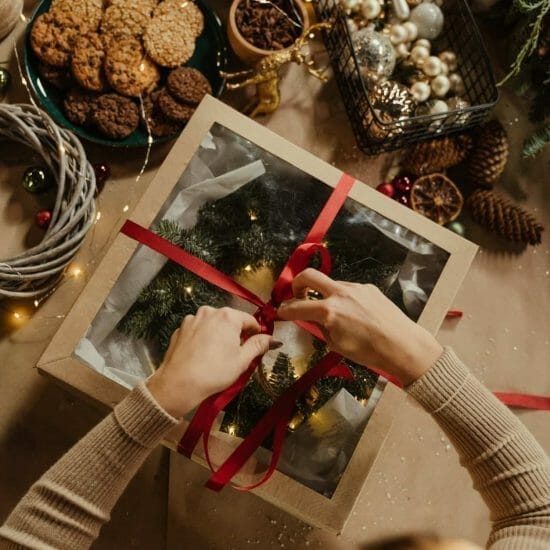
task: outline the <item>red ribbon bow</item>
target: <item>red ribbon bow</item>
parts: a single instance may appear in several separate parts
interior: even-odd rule
[[[240,490],[250,490],[266,482],[275,470],[282,451],[283,441],[290,418],[296,402],[317,380],[327,376],[352,377],[348,368],[341,363],[342,357],[334,352],[330,352],[310,369],[279,397],[247,436],[216,471],[210,459],[208,445],[209,434],[218,415],[243,389],[261,361],[261,357],[254,360],[245,372],[229,388],[206,399],[198,408],[178,446],[178,451],[190,457],[202,436],[206,459],[213,473],[206,485],[213,490],[219,491],[236,475],[269,434],[273,433],[272,457],[268,468],[261,481],[246,487],[234,487]],[[343,204],[355,180],[344,173],[302,244],[297,247],[287,262],[273,288],[270,301],[266,303],[259,297],[217,269],[145,228],[129,220],[123,226],[120,232],[145,245],[220,288],[257,306],[254,316],[258,321],[263,333],[272,334],[277,315],[276,308],[284,301],[293,297],[292,282],[296,275],[306,268],[315,254],[319,254],[321,259],[320,270],[326,274],[330,273],[331,263],[329,252],[321,242]],[[494,394],[507,405],[550,411],[550,398],[520,394]],[[325,340],[318,326],[304,321],[294,322],[319,339]],[[391,382],[401,386],[399,380],[376,368],[370,369],[383,376]]]

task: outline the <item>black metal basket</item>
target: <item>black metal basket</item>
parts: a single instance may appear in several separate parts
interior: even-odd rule
[[[480,124],[489,115],[499,96],[489,59],[479,31],[465,0],[445,0],[443,10],[445,18],[443,31],[433,45],[439,51],[450,49],[456,53],[459,73],[463,79],[465,90],[464,98],[471,104],[465,109],[450,110],[443,114],[418,116],[392,121],[382,120],[374,109],[360,71],[345,13],[337,0],[317,0],[315,4],[319,19],[333,22],[333,28],[324,34],[324,40],[345,106],[359,146],[366,153],[371,155],[402,148],[412,143],[466,130]]]

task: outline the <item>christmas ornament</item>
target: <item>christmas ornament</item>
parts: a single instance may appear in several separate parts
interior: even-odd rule
[[[503,126],[496,120],[492,120],[487,123],[481,128],[477,137],[476,144],[468,163],[468,170],[471,182],[477,185],[490,188],[494,185],[500,176],[504,171],[509,153],[509,146],[506,132]]]
[[[474,220],[485,228],[510,241],[519,243],[535,245],[540,243],[543,226],[535,219],[533,215],[490,190],[475,190],[466,203]]]
[[[397,45],[402,43],[408,41],[408,31],[404,26],[399,24],[395,24],[390,27],[390,40],[392,44]]]
[[[408,35],[408,42],[412,42],[413,41],[417,38],[418,34],[418,29],[416,25],[412,22],[411,21],[407,21],[403,23],[403,25],[407,31]]]
[[[365,19],[370,20],[376,19],[380,15],[382,8],[378,0],[364,0],[361,4],[360,12]]]
[[[462,162],[469,154],[473,145],[473,141],[470,135],[464,134],[449,136],[422,142],[418,142],[408,149],[402,162],[403,169],[413,174],[422,175],[443,171]]]
[[[431,87],[427,82],[423,81],[419,81],[414,83],[411,87],[411,93],[415,100],[419,103],[425,102],[429,99],[431,92]]]
[[[47,229],[51,221],[52,216],[52,212],[49,210],[41,210],[36,213],[35,220],[37,226],[42,229]]]
[[[441,69],[440,74],[446,76],[449,74],[449,69],[447,64],[443,61],[441,63]]]
[[[397,18],[401,20],[405,20],[409,18],[410,13],[410,9],[408,4],[406,0],[392,0],[392,9],[393,13]]]
[[[107,179],[111,176],[111,172],[110,168],[107,164],[101,163],[93,163],[92,167],[94,171],[96,180],[96,184],[98,188],[98,191],[101,191]]]
[[[450,90],[453,93],[460,96],[465,94],[465,88],[464,83],[462,78],[459,74],[455,73],[451,73],[449,76]]]
[[[404,43],[399,43],[395,48],[395,52],[398,59],[403,59],[408,57],[409,55],[409,51],[407,45]]]
[[[410,199],[409,195],[403,194],[404,195],[399,195],[398,199],[397,197],[397,202],[405,206],[410,207]]]
[[[446,225],[446,227],[457,234],[461,236],[465,236],[465,228],[463,224],[458,221],[454,221]]]
[[[365,28],[354,34],[354,47],[362,75],[366,76],[371,80],[377,81],[390,76],[394,69],[396,61],[395,51],[389,38],[381,33]]]
[[[391,119],[400,120],[410,117],[416,107],[416,103],[413,97],[407,87],[394,81],[385,81],[375,86],[373,92],[369,95],[369,99],[373,108],[378,112],[385,112]]]
[[[440,74],[442,65],[441,61],[438,57],[434,56],[430,56],[424,60],[422,64],[422,70],[427,76],[434,77]]]
[[[455,53],[449,50],[446,50],[438,54],[439,59],[446,64],[450,72],[456,71],[457,67],[457,58]]]
[[[456,96],[450,98],[446,101],[449,111],[462,111],[453,116],[450,116],[448,120],[454,124],[459,123],[463,125],[467,122],[470,117],[470,112],[463,112],[470,107],[470,103],[466,100]]]
[[[10,72],[6,69],[2,67],[0,67],[0,98],[5,95],[11,83],[11,76]]]
[[[401,194],[409,194],[413,183],[412,178],[406,175],[401,175],[403,176],[398,176],[392,180],[392,184],[396,191]]]
[[[410,56],[412,61],[418,66],[421,66],[425,60],[429,57],[430,53],[429,49],[422,45],[416,45],[412,48]]]
[[[420,46],[426,48],[430,53],[432,45],[430,41],[424,38],[420,38],[415,41],[414,46]]]
[[[438,37],[443,28],[444,19],[442,11],[436,4],[430,3],[423,3],[412,9],[409,20],[416,24],[418,31],[418,36],[427,39],[432,40]]]
[[[456,185],[448,178],[442,174],[437,173],[420,177],[413,184],[410,195],[411,207],[417,212],[441,225],[446,224],[456,219],[461,212],[463,204],[463,197]]]
[[[445,96],[448,92],[450,87],[449,79],[444,75],[440,74],[433,79],[430,84],[432,92],[436,96],[441,98]]]
[[[443,114],[447,112],[448,112],[448,104],[443,101],[439,99],[430,102],[429,107],[431,116],[432,115],[436,115]]]
[[[36,166],[27,169],[24,173],[22,183],[25,190],[31,193],[36,194],[42,193],[48,191],[54,184],[54,180],[50,171],[44,167]]]
[[[387,196],[391,198],[395,195],[395,191],[396,191],[392,183],[387,182],[383,182],[376,187],[377,191],[378,191]]]

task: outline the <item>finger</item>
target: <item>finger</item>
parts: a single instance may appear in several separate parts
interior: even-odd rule
[[[247,366],[257,357],[266,353],[270,348],[271,336],[267,334],[256,334],[244,342],[241,346],[241,351]]]
[[[313,321],[322,324],[326,316],[326,305],[324,300],[304,300],[296,299],[294,300],[290,300],[281,304],[277,311],[278,317],[284,320],[298,320]]]
[[[338,283],[334,281],[326,275],[317,270],[311,268],[307,268],[295,277],[292,284],[293,293],[295,297],[300,297],[304,296],[307,289],[312,289],[320,293],[325,297],[327,297],[334,293],[338,288]]]

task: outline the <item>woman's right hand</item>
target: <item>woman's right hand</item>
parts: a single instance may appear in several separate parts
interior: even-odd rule
[[[442,354],[443,348],[431,334],[412,321],[374,286],[354,283],[335,281],[317,270],[309,268],[298,275],[293,282],[294,299],[283,303],[278,310],[278,317],[283,320],[305,320],[314,322],[320,326],[330,349],[359,364],[376,366],[399,379],[406,386],[424,374]],[[314,290],[322,295],[322,299],[316,300],[303,299],[309,289]]]

